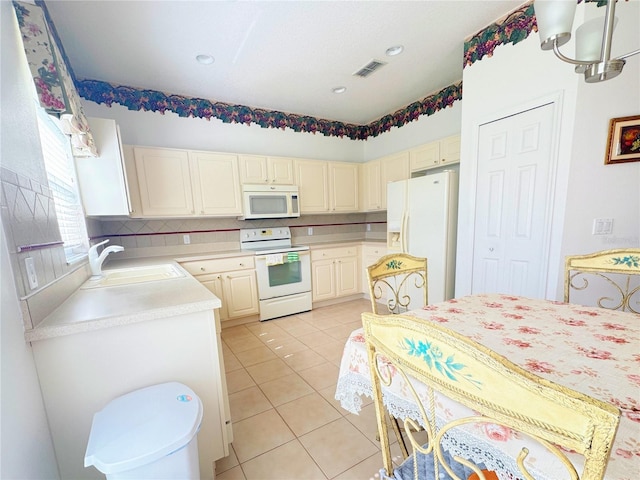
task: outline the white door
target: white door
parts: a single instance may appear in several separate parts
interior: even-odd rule
[[[482,125],[479,129],[479,143],[472,283],[472,293],[493,292],[544,298],[548,265],[547,258],[551,218],[550,208],[554,181],[550,174],[552,170],[551,151],[554,105],[551,103]]]

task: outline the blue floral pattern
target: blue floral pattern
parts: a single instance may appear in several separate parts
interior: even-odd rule
[[[444,359],[444,354],[440,348],[431,342],[409,339],[405,337],[406,348],[408,351],[408,355],[412,356],[421,357],[431,371],[434,369],[451,380],[457,382],[460,378],[469,382],[479,389],[483,383],[473,378],[471,374],[461,372],[467,367],[463,364],[455,361],[453,354]]]

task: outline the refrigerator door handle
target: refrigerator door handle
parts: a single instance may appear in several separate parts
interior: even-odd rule
[[[408,234],[407,230],[408,226],[408,218],[409,216],[406,210],[403,214],[401,228],[401,249],[402,253],[408,253]]]

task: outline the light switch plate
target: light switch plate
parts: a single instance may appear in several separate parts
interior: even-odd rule
[[[593,228],[592,235],[603,235],[612,234],[613,230],[613,218],[602,218],[600,219],[594,219],[593,224]]]
[[[32,291],[38,287],[38,281],[36,272],[34,262],[32,257],[26,257],[25,260],[25,264],[29,285]]]
[[[190,235],[188,234],[184,234],[183,237],[183,243],[186,245],[190,244]]]

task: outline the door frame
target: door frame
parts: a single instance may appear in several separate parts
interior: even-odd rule
[[[466,248],[458,244],[458,253],[465,249],[469,252],[466,278],[467,283],[466,287],[467,293],[471,292],[473,273],[473,255],[475,236],[475,217],[476,207],[475,203],[478,187],[478,151],[480,140],[480,128],[484,125],[550,104],[552,105],[552,116],[549,176],[550,180],[547,191],[547,205],[545,213],[546,222],[545,229],[545,239],[543,247],[544,254],[541,279],[544,283],[544,298],[555,300],[561,263],[561,250],[564,221],[565,201],[559,198],[558,191],[559,154],[563,99],[563,91],[558,91],[547,95],[531,99],[478,117],[471,122],[473,161],[466,165],[469,169],[466,177],[470,182],[466,191],[473,203],[472,217],[468,219],[471,223],[468,228],[469,233]]]

